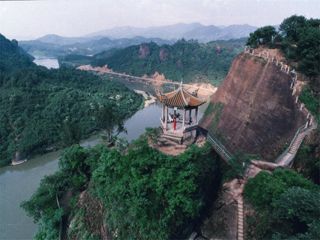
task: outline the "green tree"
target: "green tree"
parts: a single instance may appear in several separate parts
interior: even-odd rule
[[[290,41],[297,42],[299,39],[301,29],[307,26],[307,20],[304,16],[300,16],[294,15],[290,17],[285,19],[280,25],[279,29],[282,36]]]
[[[212,192],[213,185],[216,178],[215,171],[217,168],[213,158],[208,154],[210,151],[208,146],[201,148],[193,147],[180,156],[174,157],[166,156],[159,152],[149,147],[145,139],[143,139],[130,146],[127,154],[123,155],[114,150],[101,156],[102,164],[93,174],[94,191],[103,203],[106,210],[106,218],[109,229],[113,232],[117,232],[116,239],[167,239],[185,234],[184,230],[187,224],[193,223],[195,219],[199,218],[201,211],[207,203],[208,192]]]
[[[255,178],[249,180],[245,187],[244,192],[245,196],[255,207],[260,208],[267,208],[272,201],[276,199],[284,192],[289,188],[294,186],[312,190],[316,187],[308,180],[304,178],[300,175],[291,170],[276,169],[272,174],[264,171],[260,172]]]
[[[311,27],[313,28],[308,28],[301,32],[297,45],[297,52],[298,56],[301,60],[299,63],[299,69],[303,72],[308,76],[312,77],[319,76],[320,74],[320,28],[318,27]]]
[[[252,33],[250,33],[250,35],[247,41],[247,45],[251,46],[252,47],[256,47],[260,45],[262,45],[273,46],[275,39],[277,36],[278,35],[277,32],[273,26],[266,26],[264,27],[258,28],[257,30]]]
[[[288,189],[284,193],[279,196],[279,198],[272,202],[273,208],[272,215],[272,219],[273,225],[277,232],[285,236],[300,235],[300,237],[309,235],[313,235],[314,229],[312,229],[312,225],[319,226],[320,220],[320,191],[312,191],[298,187],[293,187]],[[312,239],[316,239],[320,235],[315,235]],[[319,227],[317,231],[319,232]]]
[[[255,215],[251,221],[249,228],[253,233],[253,237],[259,239],[312,239],[319,230],[319,225],[318,221],[320,212],[319,203],[319,198],[320,190],[318,186],[291,170],[277,169],[272,174],[265,172],[261,172],[254,178],[249,180],[245,187],[244,193],[247,200],[252,204],[256,211]],[[259,222],[259,225],[252,226],[253,222]],[[309,238],[307,236],[314,236]]]

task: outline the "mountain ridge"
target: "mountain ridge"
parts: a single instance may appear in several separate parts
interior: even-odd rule
[[[227,40],[231,39],[236,38],[248,37],[250,32],[252,32],[258,28],[247,24],[232,25],[226,26],[204,25],[200,23],[179,23],[175,24],[153,27],[133,27],[129,26],[117,27],[94,32],[90,34],[86,35],[87,37],[102,36],[108,36],[114,38],[133,37],[137,36],[150,37],[158,37],[166,39],[179,39],[183,38],[188,39],[195,39],[201,42],[204,42],[216,40]],[[200,30],[200,32],[204,32],[210,28],[209,36],[198,36],[197,34]],[[231,35],[230,31],[237,31]]]

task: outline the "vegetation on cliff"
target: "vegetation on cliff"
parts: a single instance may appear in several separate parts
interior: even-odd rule
[[[320,160],[319,155],[319,132],[315,132],[310,139],[301,146],[295,158],[294,168],[303,175],[306,179],[292,171],[286,170],[276,170],[272,175],[265,172],[260,173],[253,179],[248,182],[245,188],[245,195],[248,201],[252,204],[256,211],[253,217],[249,219],[250,230],[248,232],[250,236],[255,239],[317,239],[320,235],[320,201],[319,203],[320,191],[319,187],[313,183],[319,184],[319,164]],[[302,16],[298,16],[294,15],[284,20],[281,24],[278,31],[271,27],[266,27],[258,29],[250,35],[247,44],[252,47],[264,46],[281,49],[290,65],[296,67],[298,71],[304,75],[300,80],[305,80],[306,84],[299,96],[300,101],[304,103],[308,110],[314,115],[319,124],[320,122],[320,29],[320,19],[307,19]],[[255,224],[257,222],[261,223],[259,225]]]
[[[263,171],[254,178],[249,180],[245,187],[244,193],[246,198],[253,206],[258,213],[248,218],[249,227],[248,231],[249,239],[318,239],[320,232],[320,204],[319,200],[320,194],[320,187],[291,170],[277,169],[271,174]]]
[[[307,19],[303,16],[294,15],[284,20],[281,24],[278,31],[269,26],[258,29],[250,35],[250,36],[246,44],[252,47],[257,47],[262,45],[274,48],[280,48],[283,52],[288,62],[297,68],[299,72],[305,76],[306,83],[299,96],[300,101],[304,103],[306,107],[316,119],[317,122],[320,123],[320,27],[320,19]],[[320,183],[315,173],[319,173],[319,150],[318,144],[310,143],[304,145],[298,153],[296,160],[296,166],[299,166],[299,169],[309,169],[305,171],[300,170],[305,174],[309,172],[309,177],[317,183]],[[314,137],[313,142],[319,143],[319,132]]]
[[[309,86],[303,90],[300,100],[305,103],[308,109],[316,116],[319,122],[320,116],[320,19],[307,19],[303,16],[294,15],[284,20],[280,25],[278,32],[273,27],[269,26],[260,28],[250,35],[250,36],[246,44],[252,47],[257,47],[261,45],[265,45],[269,47],[276,47],[281,49],[285,55],[288,61],[290,61],[293,65],[297,65],[299,71],[309,78]]]
[[[64,236],[69,234],[70,238],[85,236],[89,239],[100,239],[99,234],[95,235],[93,230],[90,231],[85,221],[86,212],[79,204],[79,193],[85,190],[103,206],[104,210],[93,214],[103,213],[104,224],[114,239],[161,239],[180,238],[190,233],[198,220],[203,214],[219,185],[219,178],[217,161],[211,154],[209,146],[200,147],[193,146],[184,153],[175,157],[165,155],[156,150],[149,147],[146,138],[143,137],[135,142],[125,152],[100,146],[90,149],[85,149],[77,145],[66,150],[59,162],[60,170],[55,174],[44,179],[36,193],[26,202],[21,206],[41,225],[35,239],[56,239],[59,233],[61,221],[70,227],[67,232],[60,232]],[[68,192],[73,196],[72,204],[62,205]],[[82,214],[83,218],[73,218]],[[99,229],[105,226],[94,226]]]
[[[237,39],[239,40],[220,41],[212,42],[205,44],[194,41],[181,40],[172,45],[158,45],[155,43],[148,43],[132,46],[122,49],[116,49],[98,54],[92,57],[91,61],[88,61],[88,57],[74,56],[67,56],[60,59],[60,63],[82,63],[86,62],[96,66],[102,66],[106,65],[114,71],[119,72],[124,72],[135,76],[152,75],[156,72],[164,74],[166,78],[174,81],[195,82],[210,82],[217,86],[221,82],[226,75],[233,59],[242,50],[245,43],[245,39]]]
[[[109,81],[101,81],[98,77],[91,74],[71,69],[63,68],[56,70],[49,70],[43,67],[39,67],[32,63],[32,58],[19,48],[15,41],[11,42],[1,35],[0,40],[1,55],[0,62],[0,166],[8,164],[14,157],[15,153],[20,153],[21,157],[25,157],[33,153],[77,143],[94,130],[102,129],[107,130],[121,123],[141,105],[141,97],[120,84]]]

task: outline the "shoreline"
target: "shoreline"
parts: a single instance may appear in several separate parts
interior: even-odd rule
[[[145,91],[141,90],[134,89],[132,90],[138,94],[142,95],[144,99],[144,108],[145,108],[154,103],[155,103],[157,98],[149,93]]]
[[[12,161],[10,165],[8,166],[16,166],[21,164],[27,162],[27,159],[23,159],[25,160],[16,161]]]

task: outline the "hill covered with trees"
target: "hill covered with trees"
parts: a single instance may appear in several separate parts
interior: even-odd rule
[[[98,146],[93,149],[85,149],[79,146],[74,146],[68,149],[60,160],[58,172],[43,179],[38,190],[29,201],[23,203],[22,207],[29,213],[40,226],[35,239],[57,239],[58,237],[74,239],[162,239],[183,239],[189,236],[199,221],[205,214],[220,184],[219,166],[216,155],[212,155],[209,145],[202,147],[193,146],[184,153],[176,157],[165,155],[149,146],[145,136],[138,140],[125,151]]]
[[[52,70],[37,66],[32,62],[32,58],[19,47],[16,41],[10,41],[0,34],[0,47],[1,51],[0,66],[0,166],[6,165],[13,159],[17,160],[27,157],[31,154],[61,147],[76,143],[81,139],[96,130],[102,129],[107,130],[119,125],[141,105],[141,97],[120,84],[109,81],[101,81],[98,77],[91,74],[71,69],[64,68]]]
[[[115,49],[97,54],[92,57],[75,55],[68,55],[59,59],[60,63],[69,65],[90,64],[94,66],[102,66],[106,65],[116,72],[124,72],[128,74],[137,76],[152,75],[156,72],[164,74],[166,78],[174,81],[193,82],[210,82],[217,85],[223,80],[227,73],[233,59],[238,53],[242,51],[245,43],[245,39],[239,39],[235,40],[210,42],[205,44],[190,40],[181,40],[172,45],[159,45],[155,43],[146,43],[132,46],[122,49]]]

